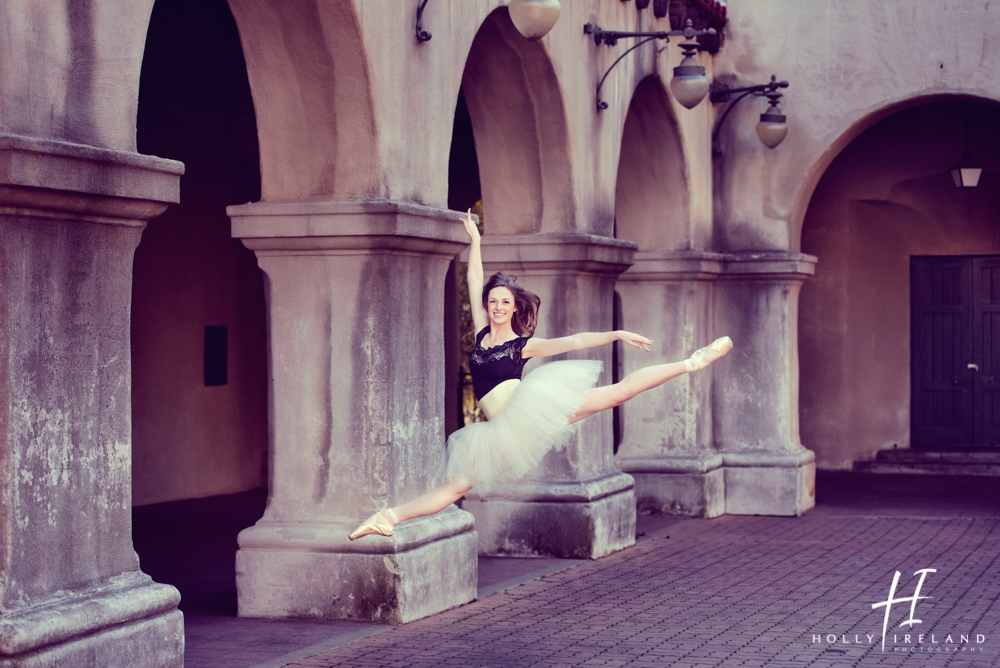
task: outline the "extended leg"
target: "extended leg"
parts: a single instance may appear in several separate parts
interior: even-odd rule
[[[411,501],[396,507],[392,509],[398,517],[399,521],[430,515],[439,512],[458,500],[471,489],[471,485],[456,481],[447,482],[435,489]]]
[[[725,355],[732,347],[732,341],[727,337],[722,337],[711,344],[693,353],[691,357],[684,361],[651,366],[640,369],[628,375],[618,383],[612,385],[593,388],[586,396],[583,405],[571,419],[571,424],[596,413],[623,404],[640,393],[658,386],[683,374],[703,368]]]
[[[451,481],[407,503],[374,514],[349,534],[349,538],[353,540],[372,533],[389,536],[393,535],[393,527],[401,521],[434,514],[446,508],[459,499],[471,489],[471,485],[456,481]]]

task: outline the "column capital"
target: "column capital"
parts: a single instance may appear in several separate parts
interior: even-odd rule
[[[730,253],[685,249],[681,250],[636,253],[633,264],[619,279],[629,283],[702,280],[803,280],[815,274],[816,256],[786,251],[754,251]]]
[[[757,280],[783,280],[802,281],[814,275],[818,257],[801,253],[779,250],[769,250],[767,251],[749,251],[723,254],[723,270],[720,279],[748,281]]]
[[[597,274],[616,276],[626,270],[632,264],[637,246],[635,243],[597,235],[568,233],[555,234],[509,235],[487,236],[483,238],[484,255],[488,254],[483,263],[492,266],[502,265],[504,269],[512,271],[529,271],[534,274],[561,273],[574,270]]]
[[[105,149],[59,141],[5,134],[0,136],[0,212],[17,214],[28,213],[35,217],[61,218],[116,225],[143,225],[145,221],[162,213],[169,204],[180,202],[180,178],[185,168],[181,162],[129,152]]]
[[[302,200],[252,203],[227,207],[227,212],[232,220],[232,236],[241,239],[246,246],[261,255],[325,255],[361,251],[387,251],[427,253],[445,256],[454,256],[469,243],[462,224],[463,213],[407,202],[384,199],[369,200]]]
[[[723,271],[725,257],[722,253],[694,250],[674,250],[670,251],[640,252],[635,254],[633,265],[620,277],[620,281],[631,283],[697,280],[712,280],[718,277]]]

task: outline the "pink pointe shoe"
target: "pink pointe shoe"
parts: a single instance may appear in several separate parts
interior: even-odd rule
[[[732,340],[727,336],[718,339],[707,346],[696,351],[685,361],[685,365],[688,372],[692,372],[703,368],[716,361],[725,355],[732,349],[733,345]]]
[[[370,534],[379,534],[385,536],[393,536],[393,526],[398,523],[399,519],[391,508],[376,513],[363,522],[362,524],[349,533],[348,537],[352,541]]]

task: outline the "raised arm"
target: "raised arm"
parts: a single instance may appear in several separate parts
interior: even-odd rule
[[[471,210],[469,210],[464,221],[465,229],[471,239],[468,264],[467,281],[471,310],[471,314],[474,326],[474,335],[488,325],[488,316],[482,304],[482,292],[484,284],[484,274],[482,264],[480,241],[480,235],[477,227],[471,216]]]
[[[566,352],[594,347],[620,340],[630,346],[650,351],[649,346],[654,342],[646,337],[622,330],[599,333],[580,333],[570,336],[551,339],[530,338],[521,352],[523,358],[552,356]]]

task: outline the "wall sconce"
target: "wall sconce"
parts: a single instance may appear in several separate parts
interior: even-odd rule
[[[964,150],[959,160],[953,165],[949,169],[955,184],[956,188],[977,188],[983,170],[983,166],[972,158],[968,150],[968,125],[967,102],[964,105]]]
[[[511,19],[516,29],[529,40],[536,41],[545,36],[555,24],[561,11],[560,3],[556,0],[511,0],[508,6]]]
[[[670,36],[683,36],[686,41],[679,44],[685,57],[678,67],[674,67],[674,76],[670,83],[670,89],[676,100],[685,107],[689,109],[697,105],[709,91],[709,83],[705,75],[705,68],[697,63],[695,57],[699,44],[692,39],[698,36],[716,34],[716,29],[694,30],[692,20],[688,19],[683,30],[673,31],[639,32],[605,31],[596,25],[588,23],[584,25],[584,33],[594,36],[595,45],[605,44],[609,46],[615,46],[619,38],[645,37],[619,56],[601,78],[597,86],[595,99],[598,111],[608,109],[608,104],[600,98],[601,87],[609,74],[625,56],[640,46],[655,39],[665,40],[668,44]]]
[[[557,20],[561,10],[559,0],[511,0],[508,6],[511,19],[515,27],[523,36],[532,41],[537,41],[546,35],[554,25]],[[422,14],[429,0],[418,0],[416,19],[416,39],[420,42],[425,42],[430,40],[433,35],[422,28]]]
[[[766,84],[732,88],[725,84],[713,84],[710,89],[710,101],[714,103],[728,102],[734,94],[740,94],[724,111],[712,134],[712,156],[717,157],[723,154],[719,137],[722,126],[729,113],[738,102],[749,95],[755,95],[769,98],[769,107],[761,115],[756,130],[761,142],[769,149],[773,149],[783,141],[788,131],[787,119],[778,105],[782,94],[777,90],[790,86],[787,81],[777,81],[773,74],[770,82]]]

